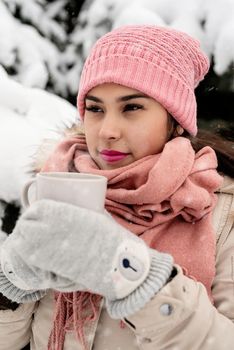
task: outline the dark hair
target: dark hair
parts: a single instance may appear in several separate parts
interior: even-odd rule
[[[187,136],[189,138],[193,147],[196,152],[205,146],[210,146],[216,153],[218,161],[218,171],[224,174],[234,178],[234,126],[227,129],[225,128],[212,131],[203,129],[200,129],[196,137]],[[186,136],[185,134],[182,136]]]

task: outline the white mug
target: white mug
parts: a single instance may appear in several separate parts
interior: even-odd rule
[[[105,200],[107,185],[107,178],[99,175],[79,173],[59,172],[45,172],[43,173],[38,173],[35,178],[28,181],[25,185],[22,192],[22,203],[26,208],[36,200],[43,199],[51,199],[57,201],[61,201],[102,213],[104,210]]]

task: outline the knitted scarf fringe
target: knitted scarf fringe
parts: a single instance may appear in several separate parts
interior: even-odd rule
[[[85,340],[84,329],[86,323],[96,320],[99,306],[102,298],[101,296],[87,292],[81,292],[63,293],[55,292],[54,295],[56,304],[54,313],[53,326],[51,333],[49,337],[48,346],[48,350],[63,350],[66,332],[70,332],[74,331],[77,339],[81,345],[83,350],[88,350],[87,344]],[[91,312],[87,315],[87,307]]]

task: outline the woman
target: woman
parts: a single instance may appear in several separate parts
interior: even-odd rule
[[[50,200],[38,200],[21,216],[12,234],[2,245],[0,290],[8,299],[23,303],[14,311],[4,311],[0,313],[1,348],[11,349],[24,345],[30,339],[32,349],[65,349],[172,349],[229,350],[233,346],[234,338],[233,255],[234,239],[232,211],[234,186],[231,179],[220,176],[216,170],[217,164],[215,153],[210,147],[203,147],[196,153],[185,133],[196,136],[196,104],[194,89],[203,78],[209,67],[207,57],[201,52],[198,42],[186,34],[172,29],[150,26],[126,26],[108,33],[96,43],[85,63],[81,78],[78,97],[78,108],[83,121],[84,135],[67,136],[56,148],[44,165],[42,171],[71,171],[105,175],[108,180],[106,203],[107,214],[98,214],[89,210]]]

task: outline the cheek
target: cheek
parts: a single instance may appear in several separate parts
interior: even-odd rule
[[[161,152],[164,146],[167,141],[167,129],[165,128],[156,128],[154,125],[153,127],[147,128],[141,128],[132,138],[132,139],[134,143],[134,147],[135,155],[139,158],[149,155],[154,154]]]
[[[149,135],[147,131],[142,128],[141,129],[136,131],[137,130],[132,131],[131,136],[131,142],[130,140],[131,146],[131,150],[135,158],[135,159],[139,159],[145,156],[150,154],[150,149],[152,149],[152,143],[150,139],[149,140]]]
[[[95,142],[95,138],[91,135],[90,134],[88,138],[86,135],[86,142],[89,154],[92,156],[90,157],[94,157],[96,152],[95,151],[97,147],[97,143]]]
[[[96,129],[92,124],[88,122],[84,122],[84,131],[86,139],[86,144],[87,142],[88,149],[93,147],[96,144],[97,140],[97,135],[98,133]]]

